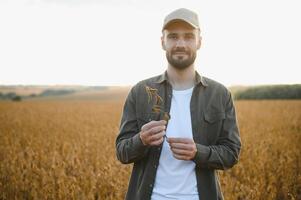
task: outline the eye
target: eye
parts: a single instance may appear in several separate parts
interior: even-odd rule
[[[178,38],[177,35],[173,34],[168,35],[168,38],[171,39],[177,39]]]
[[[194,39],[196,37],[192,34],[189,34],[185,36],[185,38],[191,40],[189,39]]]

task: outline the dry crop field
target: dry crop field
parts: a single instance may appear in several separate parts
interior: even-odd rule
[[[0,101],[0,200],[21,199],[83,199],[122,200],[126,191],[131,165],[123,165],[118,162],[115,155],[115,138],[117,133],[123,100],[110,101],[111,100],[53,100],[13,102]],[[235,101],[243,146],[239,163],[232,169],[225,171],[219,171],[223,192],[226,200],[264,200],[301,199],[301,101],[294,101],[281,100],[277,101]]]

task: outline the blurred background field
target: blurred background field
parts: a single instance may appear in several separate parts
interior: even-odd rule
[[[18,102],[8,100],[0,101],[0,200],[13,199],[97,199],[120,200],[124,198],[132,165],[123,165],[118,162],[115,155],[115,139],[118,132],[119,121],[124,100],[129,88],[96,88],[66,95],[28,98]],[[220,177],[223,192],[226,200],[271,200],[301,199],[301,100],[235,100],[243,147],[239,163],[232,169],[218,172]]]

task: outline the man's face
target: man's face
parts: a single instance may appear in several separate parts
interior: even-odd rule
[[[191,26],[185,22],[181,21],[176,21],[169,24],[163,32],[163,36],[161,37],[162,47],[166,52],[166,57],[170,65],[177,69],[182,70],[186,69],[194,63],[196,56],[196,51],[200,48],[201,42],[201,38],[199,32],[199,30],[195,29]]]

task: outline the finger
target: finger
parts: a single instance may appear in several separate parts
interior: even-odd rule
[[[165,131],[165,127],[164,126],[162,127],[158,126],[160,127],[154,127],[151,129],[142,131],[144,136],[148,138],[152,137],[151,136],[163,131],[164,129]]]
[[[141,129],[142,130],[147,130],[155,126],[159,126],[166,125],[167,122],[165,120],[162,120],[158,121],[152,121],[148,123],[143,125]]]
[[[190,160],[187,156],[177,155],[178,154],[173,154],[174,157],[179,160]]]
[[[156,141],[162,138],[163,138],[163,137],[166,133],[165,134],[165,130],[162,131],[157,133],[153,133],[148,131],[142,132],[142,133],[145,143],[150,145],[151,142]]]
[[[143,130],[147,130],[153,128],[151,127],[166,125],[166,121],[165,120],[162,120],[158,121],[151,121],[148,123],[143,125],[142,128]]]
[[[190,156],[191,154],[191,152],[189,151],[178,149],[171,149],[171,151],[175,154],[179,155],[180,156]]]
[[[149,135],[153,135],[158,133],[161,132],[167,128],[164,126],[157,126],[155,127],[154,127],[146,131],[146,133],[147,131]]]
[[[190,144],[176,143],[170,143],[169,146],[170,144],[170,148],[178,149],[185,150],[189,150],[189,151],[193,150],[193,146]]]
[[[193,142],[193,139],[189,138],[173,138],[169,137],[168,140],[169,143],[184,143],[188,144]]]
[[[165,131],[164,130],[151,136],[150,141],[155,141],[160,139],[163,138],[164,134],[165,136]]]
[[[152,141],[150,144],[152,146],[159,146],[164,140],[162,136],[159,140]]]

